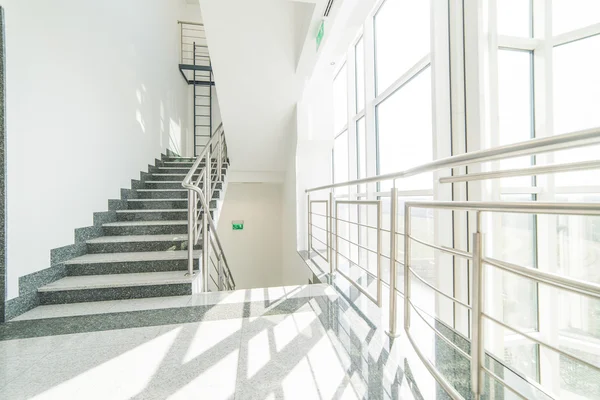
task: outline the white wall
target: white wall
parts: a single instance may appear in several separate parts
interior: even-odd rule
[[[92,212],[106,210],[108,198],[120,198],[119,188],[130,187],[130,179],[134,178],[168,148],[178,152],[185,152],[186,135],[190,135],[187,88],[177,68],[179,53],[177,19],[193,20],[199,13],[199,7],[188,5],[182,0],[114,0],[92,1],[70,0],[4,0],[6,27],[7,127],[8,299],[18,295],[18,277],[50,266],[50,249],[72,244],[74,228],[92,225]]]
[[[282,185],[271,183],[229,183],[219,219],[218,234],[223,246],[227,259],[238,289],[282,286]],[[244,230],[233,231],[231,224],[233,220],[244,220]]]

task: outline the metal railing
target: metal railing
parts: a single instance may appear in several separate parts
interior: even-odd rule
[[[222,170],[224,164],[228,162],[227,155],[227,148],[223,127],[221,123],[206,146],[197,158],[181,184],[188,192],[188,275],[194,275],[194,249],[201,241],[201,256],[200,269],[202,273],[202,291],[209,291],[210,281],[214,283],[216,290],[235,290],[235,283],[217,233],[217,228],[211,213],[211,204],[217,184],[224,185]]]
[[[492,161],[600,144],[600,127],[546,138],[535,139],[499,147],[444,158],[403,171],[307,189],[308,217],[308,245],[312,251],[314,218],[325,218],[325,224],[318,229],[325,231],[327,240],[319,242],[327,247],[327,257],[321,256],[328,262],[331,274],[341,272],[339,262],[341,233],[339,227],[340,222],[376,232],[377,250],[345,238],[343,240],[367,252],[377,254],[377,273],[343,255],[348,268],[354,267],[374,285],[377,296],[373,295],[348,273],[339,273],[373,302],[381,307],[382,274],[381,257],[389,260],[389,336],[397,337],[397,295],[403,295],[404,330],[417,355],[435,379],[452,399],[464,399],[463,395],[450,383],[420,349],[411,333],[411,314],[413,310],[432,330],[435,335],[471,362],[471,387],[473,398],[478,399],[483,395],[485,374],[519,398],[526,398],[521,392],[485,366],[484,321],[489,321],[557,353],[599,372],[600,368],[578,356],[537,338],[490,315],[484,308],[484,293],[487,282],[484,272],[484,266],[501,270],[528,280],[600,300],[600,285],[498,260],[487,256],[483,249],[482,213],[511,213],[600,216],[600,203],[586,203],[443,201],[405,201],[403,232],[398,229],[398,180],[419,174]],[[439,209],[476,212],[476,226],[471,251],[429,243],[414,236],[411,230],[411,213],[412,209]],[[452,256],[468,260],[471,265],[471,288],[467,302],[445,293],[429,283],[415,270],[410,248],[414,242]],[[412,277],[433,291],[470,311],[470,354],[459,347],[428,322],[419,308],[411,299]],[[569,163],[444,177],[437,179],[440,184],[533,175],[600,168],[600,161]],[[383,229],[381,221],[382,192],[371,192],[376,200],[346,200],[353,197],[367,198],[366,193],[338,195],[345,200],[337,200],[333,189],[380,182],[391,181],[390,200],[390,230]],[[372,225],[340,218],[338,204],[353,204],[359,207],[377,204],[377,225]],[[384,231],[389,235],[389,258],[381,253],[381,236]],[[404,283],[403,292],[397,286],[398,264],[404,268]],[[320,214],[313,212],[313,205],[317,203],[324,203],[328,212]],[[403,238],[404,254],[399,257],[397,250],[399,236]]]
[[[182,21],[178,21],[180,28],[180,63],[190,65],[210,65],[210,56],[207,43],[204,25],[200,23]]]

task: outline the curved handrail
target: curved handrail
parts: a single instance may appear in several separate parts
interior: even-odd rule
[[[223,261],[223,265],[227,276],[228,289],[235,289],[235,282],[232,275],[220,240],[217,233],[216,225],[210,213],[210,203],[214,190],[213,180],[208,168],[212,168],[212,153],[217,150],[217,176],[220,181],[223,160],[226,160],[226,146],[222,122],[217,128],[213,136],[199,155],[186,175],[182,182],[182,187],[189,191],[188,202],[188,274],[193,274],[193,248],[200,236],[196,230],[199,220],[196,209],[197,205],[196,196],[200,200],[201,206],[204,211],[203,216],[204,224],[203,231],[206,237],[203,250],[204,269],[208,269],[208,256],[210,240],[215,244],[220,254],[218,258]],[[200,167],[197,180],[192,179]],[[204,181],[204,191],[198,186]],[[204,159],[206,165],[199,167]],[[204,285],[208,283],[206,273]]]

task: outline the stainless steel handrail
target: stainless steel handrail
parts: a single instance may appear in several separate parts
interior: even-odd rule
[[[227,149],[223,127],[221,123],[188,172],[182,182],[182,186],[188,191],[188,274],[193,276],[194,260],[194,247],[202,237],[203,241],[202,248],[202,291],[208,291],[209,268],[209,259],[212,249],[217,252],[216,256],[219,263],[217,270],[219,281],[225,283],[224,287],[219,286],[220,290],[235,290],[235,283],[220,240],[217,231],[216,225],[210,213],[210,204],[217,183],[225,184],[222,173],[223,164],[227,162]],[[216,163],[215,180],[212,173],[213,156]],[[202,203],[199,210],[198,202]],[[198,177],[194,181],[194,176]],[[204,165],[200,166],[203,161]]]
[[[486,257],[483,250],[482,212],[600,216],[600,203],[519,202],[449,201],[410,201],[404,203],[404,252],[399,261],[397,253],[398,225],[397,217],[399,192],[395,180],[444,169],[549,152],[600,144],[600,127],[545,138],[541,138],[441,159],[402,171],[306,189],[308,204],[319,202],[325,203],[330,211],[326,215],[314,213],[310,207],[308,223],[312,224],[312,214],[326,217],[326,233],[329,239],[328,254],[330,274],[339,272],[370,299],[375,301],[374,297],[350,278],[337,269],[337,257],[341,254],[338,240],[342,238],[339,231],[337,205],[345,203],[360,204],[361,201],[336,200],[333,192],[334,188],[393,180],[394,185],[385,197],[390,196],[390,231],[381,228],[380,215],[376,229],[379,237],[382,231],[390,232],[389,334],[393,337],[399,335],[396,329],[397,301],[397,263],[404,267],[404,330],[416,353],[433,376],[450,397],[457,400],[464,399],[455,387],[445,379],[434,364],[421,352],[411,334],[411,281],[413,275],[435,292],[466,308],[471,310],[471,354],[467,356],[471,361],[471,388],[475,398],[479,399],[483,393],[485,374],[521,398],[526,398],[508,383],[485,367],[485,356],[483,319],[494,322],[543,346],[600,372],[600,367],[508,325],[485,313],[483,305],[485,283],[484,267],[495,268],[540,283],[596,299],[600,298],[600,285],[509,263]],[[462,301],[451,295],[447,295],[421,278],[411,267],[411,242],[416,242],[454,256],[465,258],[471,261],[472,285],[469,302]],[[411,235],[411,208],[470,211],[476,213],[476,231],[473,235],[473,245],[470,251],[428,243]],[[440,184],[448,183],[563,172],[600,168],[600,160],[589,161],[522,168],[445,177],[438,179]],[[312,192],[323,191],[329,195],[329,200],[311,200]],[[308,236],[309,244],[312,238],[312,230],[309,224]],[[371,194],[376,198],[381,194],[372,190]],[[344,221],[356,225],[363,225],[358,222]],[[415,309],[417,316],[424,316]],[[360,248],[360,243],[352,243]]]
[[[402,171],[338,183],[307,189],[307,193],[323,190],[360,184],[377,182],[408,177],[427,172],[432,172],[441,169],[516,157],[587,146],[594,144],[600,144],[600,128],[594,128],[545,138],[539,138],[502,146],[472,152],[440,159]]]

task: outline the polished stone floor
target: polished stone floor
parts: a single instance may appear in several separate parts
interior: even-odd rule
[[[245,399],[269,400],[290,399],[448,399],[403,336],[393,340],[385,334],[386,315],[351,285],[327,284],[245,290],[156,299],[149,299],[39,307],[0,327],[0,400],[32,399]],[[431,344],[433,355],[442,365],[447,377],[470,399],[468,365],[449,349],[423,332],[420,338]],[[496,389],[493,395],[484,398],[509,399]]]

